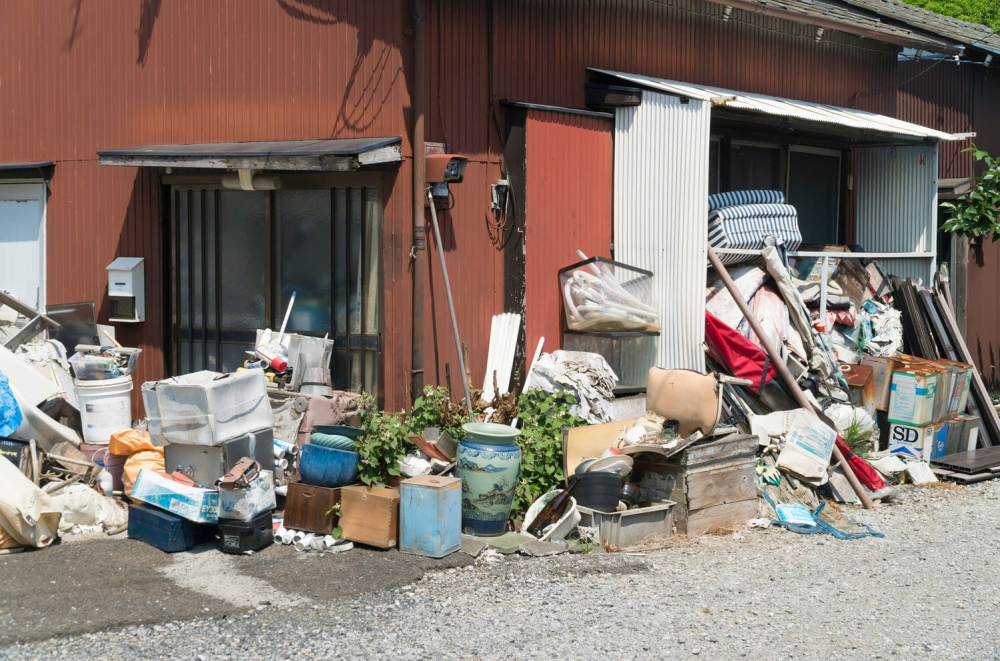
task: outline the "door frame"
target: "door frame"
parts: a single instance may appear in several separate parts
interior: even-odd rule
[[[40,267],[40,274],[37,311],[44,313],[48,302],[47,291],[47,208],[48,188],[47,181],[42,178],[24,179],[26,178],[8,179],[0,178],[0,191],[3,191],[5,186],[15,186],[27,189],[40,186],[41,195],[37,198],[41,205],[41,213],[39,233]],[[11,199],[0,193],[0,199],[7,200]],[[35,199],[33,195],[30,199]]]

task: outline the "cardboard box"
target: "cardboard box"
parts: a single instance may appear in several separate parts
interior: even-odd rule
[[[134,500],[140,501],[160,508],[197,523],[217,523],[219,512],[219,493],[217,489],[209,489],[190,486],[179,483],[160,473],[143,468],[139,473],[130,496]]]
[[[892,374],[895,368],[895,362],[893,358],[878,357],[866,355],[862,357],[862,365],[871,367],[873,371],[875,395],[876,397],[876,409],[883,411],[888,411],[891,390]]]
[[[915,426],[893,423],[889,429],[889,449],[890,453],[906,454],[918,458],[929,458],[938,426],[934,425]]]
[[[257,477],[244,489],[219,489],[219,518],[249,522],[264,512],[273,511],[276,507],[273,472],[262,470]]]
[[[971,385],[973,367],[971,365],[955,361],[941,359],[936,362],[950,370],[955,376],[949,408],[949,417],[955,417],[965,413],[967,405],[969,392]]]
[[[902,363],[898,365],[892,374],[892,382],[888,413],[888,420],[892,423],[914,426],[924,426],[934,421],[935,405],[938,372],[919,365]]]
[[[395,548],[398,544],[400,493],[399,488],[387,488],[355,486],[341,488],[341,514],[340,523],[343,539],[385,549]]]

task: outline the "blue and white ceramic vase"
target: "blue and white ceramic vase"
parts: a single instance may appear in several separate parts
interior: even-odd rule
[[[485,536],[496,536],[504,533],[519,479],[521,451],[515,440],[521,432],[509,426],[491,423],[469,423],[462,426],[467,436],[458,444],[456,474],[462,480],[462,532]]]

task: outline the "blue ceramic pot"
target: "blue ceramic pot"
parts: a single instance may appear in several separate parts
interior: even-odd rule
[[[467,436],[458,444],[456,474],[462,481],[462,531],[484,536],[496,536],[505,532],[519,478],[521,451],[515,440],[521,432],[509,426],[491,423],[469,423],[462,426]]]
[[[299,457],[299,470],[302,482],[310,485],[331,488],[336,488],[352,484],[357,480],[359,473],[358,461],[359,457],[358,453],[329,448],[309,443],[302,446]]]

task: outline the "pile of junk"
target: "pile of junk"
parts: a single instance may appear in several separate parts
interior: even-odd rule
[[[509,312],[493,317],[483,379],[475,384],[454,322],[458,385],[428,386],[409,411],[385,412],[373,394],[333,389],[334,342],[319,329],[307,334],[259,329],[242,366],[228,372],[200,371],[142,383],[133,403],[133,381],[141,351],[118,344],[113,329],[94,322],[94,304],[48,307],[43,314],[0,291],[0,451],[1,554],[50,545],[62,535],[100,531],[176,553],[209,543],[225,553],[298,552],[327,556],[362,546],[439,558],[461,550],[543,555],[591,548],[654,548],[675,536],[774,526],[850,540],[879,534],[829,502],[871,507],[899,496],[901,483],[972,482],[999,476],[1000,421],[956,324],[944,270],[932,285],[891,276],[892,261],[873,258],[856,246],[803,246],[794,209],[774,191],[743,191],[710,198],[704,350],[707,372],[656,366],[662,323],[651,272],[601,257],[587,257],[558,271],[563,329],[558,351],[544,352],[545,338],[525,348],[521,315]]]

